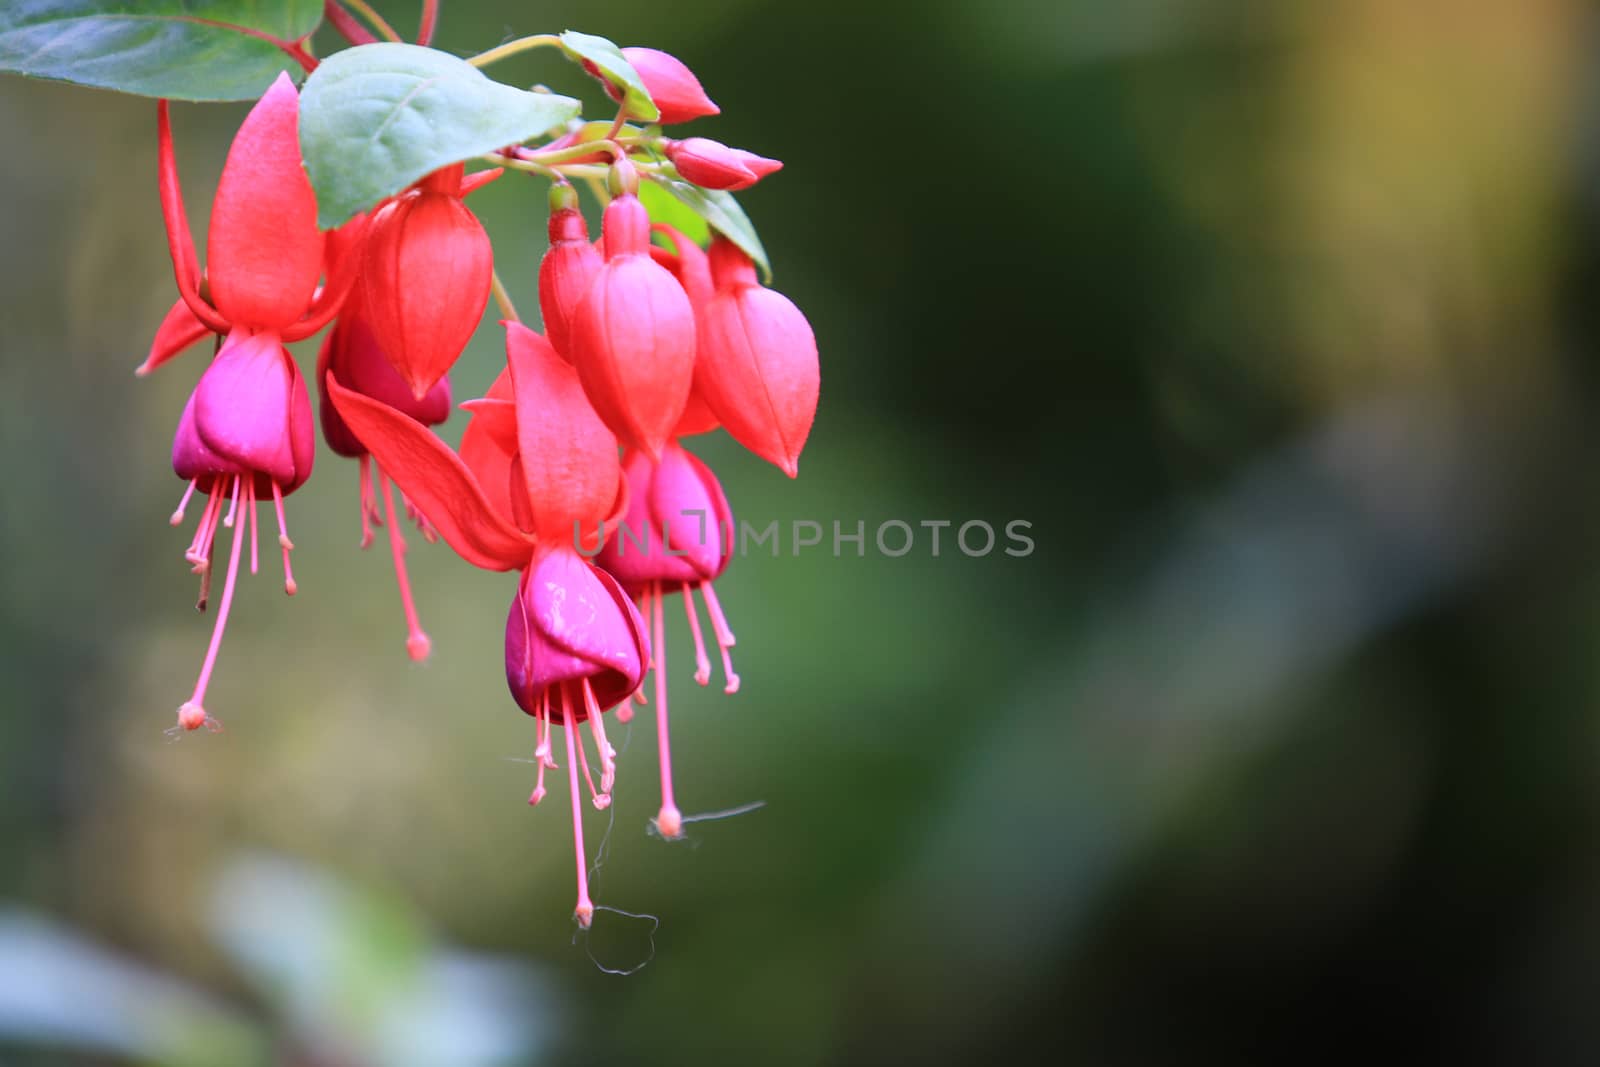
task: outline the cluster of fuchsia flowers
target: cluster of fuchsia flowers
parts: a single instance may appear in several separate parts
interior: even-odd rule
[[[680,594],[694,642],[695,679],[704,686],[713,674],[695,598],[703,600],[729,694],[740,686],[728,653],[735,639],[711,585],[730,562],[731,514],[717,478],[682,440],[718,428],[793,477],[815,413],[820,375],[813,332],[793,303],[760,283],[748,255],[719,234],[704,248],[670,226],[652,222],[636,194],[645,141],[621,142],[625,103],[610,136],[592,148],[561,137],[538,150],[505,149],[551,179],[548,249],[537,273],[545,335],[506,317],[506,364],[485,397],[462,404],[470,416],[457,452],[430,430],[451,412],[449,371],[476,329],[497,282],[490,239],[463,199],[502,171],[446,166],[327,234],[318,229],[316,203],[299,151],[297,89],[283,75],[255,105],[233,140],[212,206],[204,270],[196,260],[177,177],[167,103],[159,103],[159,188],[180,298],[161,325],[142,374],[210,336],[215,349],[179,419],[171,461],[187,488],[171,522],[179,525],[191,503],[201,515],[185,556],[201,580],[200,607],[207,605],[221,528],[231,529],[212,638],[176,729],[218,728],[205,706],[247,541],[251,574],[259,569],[258,506],[271,502],[287,593],[295,593],[285,501],[313,472],[315,430],[307,386],[286,346],[329,326],[316,369],[323,438],[336,453],[359,460],[361,547],[386,528],[407,629],[406,651],[418,661],[431,651],[408,585],[401,509],[427,540],[441,538],[472,566],[520,574],[505,626],[505,669],[512,697],[535,722],[537,777],[530,804],[545,797],[544,771],[558,767],[552,727],[561,724],[572,806],[579,924],[588,926],[594,909],[587,889],[580,774],[597,809],[608,806],[617,770],[604,713],[629,720],[635,702],[654,705],[659,741],[661,804],[654,826],[667,839],[684,833],[670,765],[664,614],[669,595]],[[681,178],[713,189],[748,186],[781,164],[701,138],[656,139],[648,147],[669,157]],[[679,60],[649,48],[624,50],[668,125],[718,112],[695,77]],[[601,237],[592,243],[568,172],[592,178],[603,167],[606,197]],[[580,727],[587,722],[599,769],[597,786]]]

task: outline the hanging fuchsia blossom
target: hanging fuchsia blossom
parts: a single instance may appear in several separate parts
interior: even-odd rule
[[[328,376],[328,390],[341,416],[403,489],[434,521],[441,535],[464,559],[490,571],[520,570],[521,577],[507,617],[505,660],[507,683],[519,707],[536,720],[538,773],[530,804],[544,799],[544,770],[555,767],[550,727],[559,719],[565,730],[578,888],[575,916],[587,927],[595,908],[588,894],[579,782],[580,768],[596,807],[607,807],[615,777],[615,751],[606,737],[602,716],[637,689],[649,661],[649,647],[638,612],[613,577],[591,564],[578,549],[595,550],[599,535],[628,505],[613,438],[591,409],[575,374],[543,337],[515,322],[506,322],[509,384],[501,378],[484,399],[467,404],[472,414],[460,457],[414,420]],[[596,789],[577,727],[588,722],[601,766],[600,786]]]
[[[356,289],[351,295],[319,352],[317,374],[324,439],[337,454],[359,460],[359,504],[362,531],[361,548],[368,548],[374,540],[372,526],[386,526],[407,631],[406,650],[415,662],[427,659],[433,643],[422,627],[413,596],[405,557],[407,546],[399,527],[388,478],[358,438],[351,432],[327,396],[327,378],[330,373],[352,390],[384,403],[425,426],[435,426],[447,420],[452,403],[448,374],[437,381],[421,399],[416,398],[379,346]],[[426,541],[437,537],[421,512],[402,494],[402,506]]]
[[[201,520],[186,557],[202,577],[201,607],[207,603],[214,541],[219,527],[234,527],[227,573],[212,638],[192,695],[178,710],[178,726],[189,731],[214,722],[202,704],[231,607],[246,522],[250,528],[252,573],[258,567],[256,503],[271,498],[277,514],[287,594],[296,592],[283,500],[310,476],[314,455],[314,433],[306,384],[283,344],[318,331],[338,309],[353,276],[345,263],[334,266],[319,294],[318,282],[324,273],[324,237],[316,226],[316,203],[299,157],[298,96],[289,78],[281,75],[241,124],[225,163],[212,211],[205,280],[211,303],[200,295],[201,274],[192,247],[175,164],[166,101],[157,109],[161,197],[179,293],[194,322],[175,310],[168,317],[144,370],[153,369],[187,346],[197,323],[225,338],[187,404],[172,447],[174,470],[190,484],[172,522],[181,522],[187,501],[198,491],[205,497]]]

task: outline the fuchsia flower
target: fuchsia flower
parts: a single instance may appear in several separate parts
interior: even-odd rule
[[[556,183],[550,188],[549,247],[540,264],[538,281],[541,313],[547,337],[559,355],[570,363],[572,359],[571,324],[578,307],[604,262],[602,255],[590,241],[585,220],[579,209],[576,190],[568,183]]]
[[[425,426],[439,425],[450,416],[451,395],[448,375],[438,380],[419,401],[386,358],[356,296],[352,295],[320,349],[317,368],[321,421],[325,440],[337,454],[359,459],[359,503],[362,525],[361,548],[368,548],[373,541],[372,525],[386,525],[407,631],[406,652],[416,662],[428,658],[432,641],[421,627],[405,562],[406,544],[400,532],[389,482],[381,466],[372,462],[369,451],[349,429],[327,396],[327,378],[330,373],[352,390],[379,401]],[[423,515],[402,492],[403,508],[429,542],[438,537]],[[378,514],[378,497],[382,497],[383,515]]]
[[[667,679],[663,595],[681,591],[695,650],[695,680],[704,687],[710,680],[710,664],[692,594],[697,588],[703,596],[723,662],[726,694],[737,693],[741,679],[733,670],[729,650],[736,643],[711,584],[725,569],[732,555],[733,519],[721,486],[709,468],[674,440],[664,448],[659,463],[636,451],[627,456],[623,467],[629,485],[628,508],[616,535],[603,544],[596,562],[620,582],[624,590],[641,601],[641,610],[651,628],[662,803],[655,824],[662,836],[670,839],[682,836],[682,814],[675,803],[669,742]]]
[[[687,404],[695,366],[696,328],[693,308],[681,284],[649,255],[649,216],[635,194],[623,191],[606,206],[603,223],[605,258],[570,324],[574,361],[591,405],[624,445],[657,457]],[[632,175],[630,163],[617,166]]]
[[[490,295],[493,270],[492,244],[475,215],[462,203],[464,167],[460,163],[438,171],[374,213],[360,271],[361,296],[379,347],[419,401],[447,373],[470,339],[482,316]]]
[[[698,79],[684,63],[666,52],[644,47],[627,47],[620,50],[636,71],[660,113],[657,121],[663,125],[679,124],[697,118],[720,114],[720,108],[710,100]],[[623,100],[623,93],[608,80],[603,80],[606,91],[618,104]]]
[[[212,637],[192,695],[178,710],[178,725],[187,731],[215,723],[202,706],[228,617],[241,556],[243,525],[250,525],[252,573],[258,568],[256,503],[271,497],[277,514],[287,594],[296,592],[283,500],[310,476],[314,457],[314,434],[306,385],[283,343],[311,336],[336,313],[353,278],[352,265],[342,261],[329,270],[325,286],[317,288],[324,271],[324,235],[317,229],[315,200],[300,159],[298,139],[298,95],[287,76],[281,76],[248,114],[231,146],[216,193],[208,238],[207,301],[200,292],[201,274],[191,241],[174,159],[167,102],[158,106],[159,173],[163,212],[180,295],[192,321],[176,310],[169,314],[143,370],[152,370],[188,345],[199,324],[224,338],[213,362],[202,375],[181,417],[173,448],[174,470],[190,484],[171,521],[181,523],[187,503],[197,490],[205,497],[200,523],[186,556],[202,579],[201,608],[207,603],[214,541],[220,526],[234,527],[229,563]]]
[[[762,178],[783,168],[782,162],[737,149],[707,138],[696,137],[667,143],[666,153],[684,179],[702,187],[712,189],[739,190],[753,185]]]
[[[558,715],[565,730],[578,886],[576,918],[587,927],[595,908],[588,894],[580,799],[579,768],[597,807],[608,806],[615,775],[615,751],[606,739],[602,716],[638,688],[650,656],[642,619],[615,579],[584,559],[577,547],[596,548],[600,531],[627,508],[627,484],[621,477],[614,438],[591,409],[575,373],[543,337],[515,322],[506,322],[508,370],[483,399],[465,405],[473,413],[458,456],[419,423],[376,400],[346,388],[335,373],[327,375],[327,389],[339,414],[402,488],[434,522],[441,536],[467,561],[489,570],[522,572],[507,620],[505,659],[508,686],[519,706],[536,720],[538,773],[530,804],[544,799],[544,769],[554,767],[550,728]],[[577,726],[588,721],[601,764],[601,787],[595,788]]]
[[[713,239],[709,253],[716,290],[701,314],[699,355],[694,385],[715,416],[736,440],[792,477],[797,475],[799,458],[815,416],[821,381],[815,337],[804,315],[785,296],[760,285],[749,257],[730,241],[719,235]]]

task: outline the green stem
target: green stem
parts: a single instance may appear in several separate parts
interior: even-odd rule
[[[468,63],[475,67],[482,67],[522,52],[541,47],[560,46],[559,36],[548,34],[538,34],[516,39],[467,59]]]
[[[504,318],[517,322],[521,321],[497,270],[493,270],[492,275],[492,294]]]

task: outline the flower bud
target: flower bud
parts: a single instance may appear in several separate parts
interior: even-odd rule
[[[786,297],[759,284],[751,260],[736,246],[720,235],[713,240],[710,257],[716,290],[702,317],[703,333],[695,385],[716,417],[738,442],[793,477],[814,417],[821,382],[815,337],[803,314]]]
[[[670,143],[666,151],[682,178],[707,189],[740,190],[755,184],[760,178],[781,168],[783,163],[730,147],[714,140],[696,137]]]
[[[627,47],[620,51],[637,72],[659,111],[658,121],[665,126],[685,122],[696,118],[720,114],[720,108],[710,100],[694,73],[677,58],[665,52],[645,47]],[[604,81],[606,92],[620,104],[624,94],[610,82]]]
[[[571,187],[558,184],[552,187],[549,226],[549,248],[541,261],[539,272],[539,299],[546,336],[559,355],[570,363],[572,359],[571,324],[577,309],[604,260],[589,239],[586,222],[577,207],[577,198]]]
[[[696,338],[694,312],[683,288],[670,273],[651,258],[648,248],[649,218],[636,196],[621,196],[606,207],[603,232],[606,256],[572,322],[574,361],[584,388],[596,412],[626,446],[657,456],[684,411],[694,373]]]
[[[378,211],[371,225],[362,264],[359,288],[367,319],[380,348],[419,401],[448,372],[476,329],[490,296],[493,267],[492,244],[477,219],[456,195],[428,183]]]

